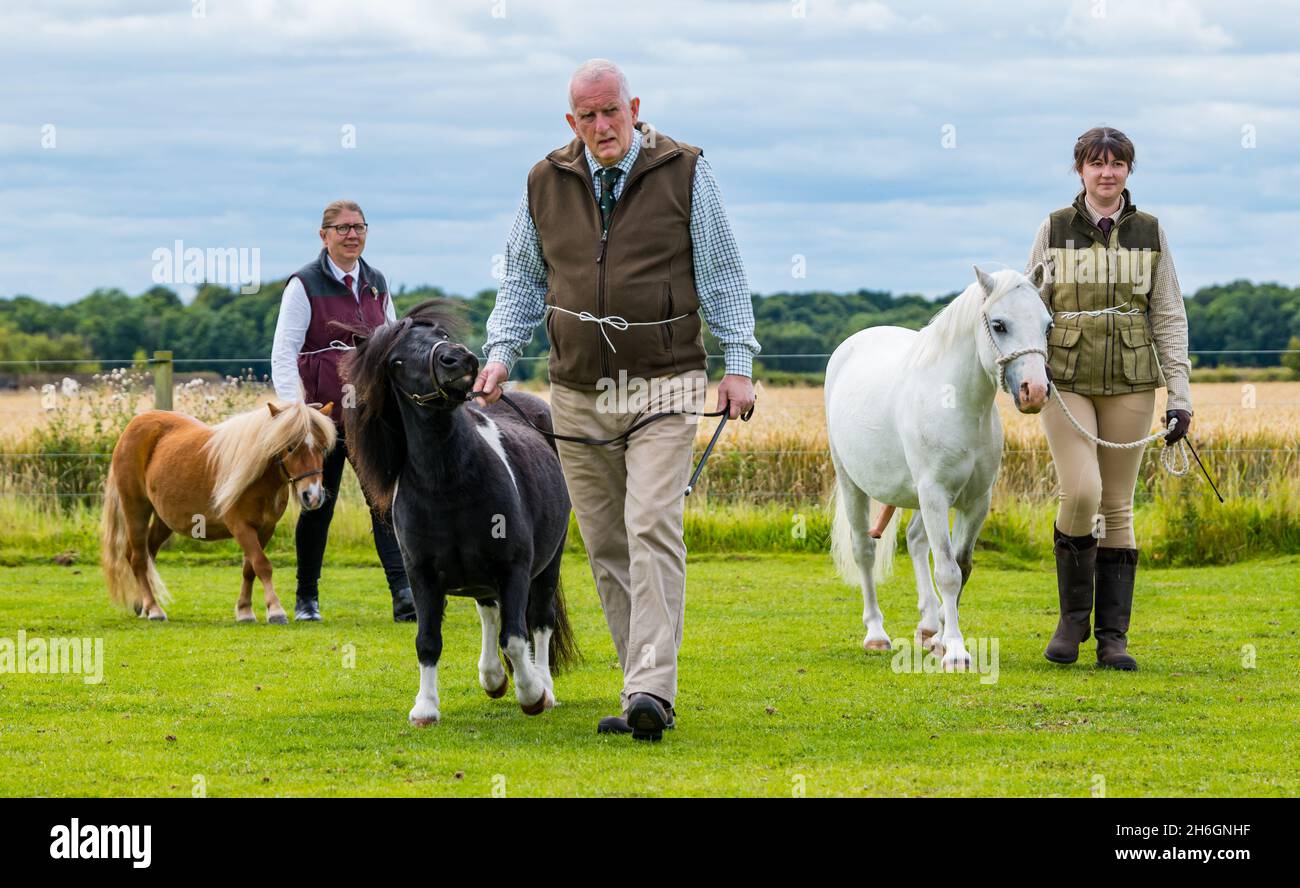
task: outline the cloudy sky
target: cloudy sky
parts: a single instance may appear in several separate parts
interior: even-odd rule
[[[755,291],[875,288],[938,295],[966,285],[972,264],[1022,266],[1039,223],[1077,192],[1069,155],[1077,134],[1102,122],[1126,130],[1139,149],[1131,187],[1136,204],[1159,215],[1168,235],[1184,291],[1241,277],[1300,285],[1297,233],[1300,229],[1300,15],[1293,0],[1006,0],[998,2],[717,2],[591,3],[574,0],[99,0],[5,0],[0,12],[8,75],[0,86],[0,207],[8,226],[0,245],[0,297],[24,293],[64,303],[102,285],[140,292],[153,284],[154,251],[182,241],[185,247],[257,249],[264,279],[282,276],[315,256],[320,209],[340,195],[360,201],[373,225],[366,256],[397,285],[435,284],[462,294],[493,286],[493,256],[500,253],[530,165],[571,136],[563,118],[569,72],[586,58],[605,55],[623,64],[646,119],[661,131],[703,147],[720,181]]]

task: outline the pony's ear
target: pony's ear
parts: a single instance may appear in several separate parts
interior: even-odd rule
[[[992,277],[977,266],[973,266],[978,281],[985,292],[986,298],[991,297],[996,287],[996,283]]]
[[[270,414],[273,418],[283,411],[279,408],[272,402],[268,402],[267,405]]]
[[[353,343],[355,348],[361,348],[367,343],[370,338],[368,334],[354,333],[353,336]]]
[[[324,405],[323,407],[319,408],[319,412],[323,415],[330,416],[333,410],[334,402],[331,401]]]
[[[1041,290],[1043,286],[1047,281],[1049,269],[1046,263],[1040,261],[1032,269],[1028,277],[1031,284],[1037,289]]]

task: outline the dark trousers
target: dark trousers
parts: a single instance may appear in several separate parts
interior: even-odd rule
[[[318,598],[318,586],[329,529],[336,503],[344,465],[348,456],[346,443],[341,432],[335,446],[324,461],[322,481],[326,491],[325,501],[319,509],[301,511],[295,533],[297,561],[297,594],[299,598]],[[399,546],[390,523],[377,514],[367,497],[367,504],[370,508],[372,528],[376,549],[391,592],[409,586]]]

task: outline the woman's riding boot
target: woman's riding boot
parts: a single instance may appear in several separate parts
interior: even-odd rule
[[[1046,658],[1055,663],[1070,664],[1078,660],[1078,646],[1089,638],[1094,592],[1094,568],[1098,550],[1096,538],[1091,535],[1071,536],[1061,533],[1053,523],[1054,552],[1056,561],[1060,615],[1057,628],[1044,653]]]
[[[1138,669],[1137,661],[1127,653],[1127,633],[1130,622],[1138,557],[1138,549],[1102,547],[1098,549],[1096,561],[1096,631],[1098,664],[1102,667],[1130,671]]]

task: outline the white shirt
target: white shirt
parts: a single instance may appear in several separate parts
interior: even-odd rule
[[[300,280],[295,277],[284,288],[273,341],[271,363],[272,382],[278,398],[289,403],[303,400],[303,392],[298,370],[297,357],[301,350],[312,318],[311,305]],[[345,272],[326,254],[327,264],[332,274],[341,282],[345,275],[352,275],[351,288],[354,298],[358,299],[358,266]],[[396,320],[391,294],[385,300],[385,314],[389,323]]]

